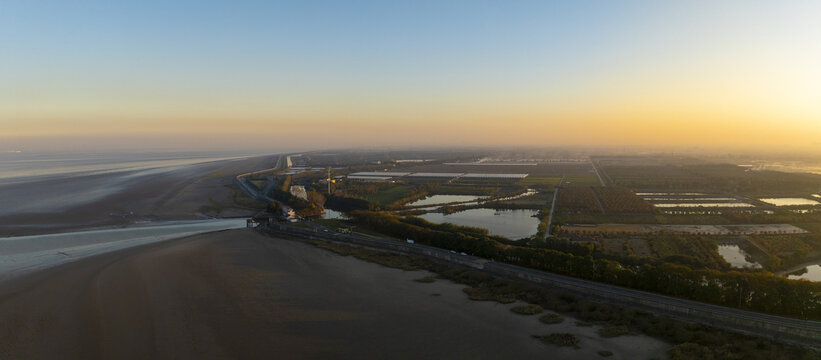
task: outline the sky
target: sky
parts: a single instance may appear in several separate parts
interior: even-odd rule
[[[0,150],[145,148],[187,150],[385,146],[470,146],[481,145],[560,146],[567,145],[724,146],[744,148],[821,148],[821,1],[442,1],[82,1],[0,0]]]

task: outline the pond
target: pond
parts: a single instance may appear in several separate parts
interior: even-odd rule
[[[747,258],[747,254],[737,245],[719,245],[718,250],[719,254],[723,257],[725,261],[735,268],[761,268],[761,265],[757,263],[748,261]]]
[[[515,240],[525,238],[536,234],[540,219],[533,216],[539,213],[537,210],[497,210],[486,208],[479,208],[477,209],[471,209],[446,215],[439,213],[429,213],[418,216],[424,219],[436,223],[451,223],[456,225],[476,227],[488,229],[491,234],[501,236]]]
[[[455,203],[468,202],[477,200],[481,198],[480,196],[472,195],[434,195],[406,204],[406,206],[411,207],[417,206],[436,205]]]
[[[804,279],[816,282],[821,282],[821,265],[812,265],[792,274],[788,275],[788,279]]]
[[[821,204],[817,201],[809,199],[801,198],[765,198],[759,200],[772,205],[779,206],[798,206],[817,205]]]

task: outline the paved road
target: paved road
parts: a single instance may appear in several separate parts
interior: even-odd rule
[[[591,158],[590,160],[591,164],[594,171],[599,180],[602,187],[605,187],[606,185],[606,184],[603,180],[596,166],[594,161]]]
[[[235,177],[234,182],[236,184],[251,198],[267,205],[273,202],[278,202],[267,195],[269,189],[273,182],[269,183],[264,190],[260,191],[252,184],[250,182],[249,177],[260,174],[271,173],[288,169],[288,167],[282,168],[283,162],[283,156],[279,156],[275,167],[258,171],[242,174]],[[283,211],[287,212],[291,208],[284,204],[281,204]],[[290,156],[287,156],[287,163],[290,163]]]
[[[698,323],[737,332],[805,346],[821,347],[821,322],[783,317],[719,306],[621,287],[565,276],[497,262],[468,255],[462,255],[446,250],[418,244],[408,244],[381,238],[369,238],[353,235],[345,235],[323,230],[321,227],[308,229],[284,225],[271,225],[266,230],[305,238],[346,243],[399,253],[420,256],[461,266],[479,269],[494,275],[561,289],[587,298],[629,307],[656,314],[685,321]]]
[[[550,231],[554,212],[559,192],[559,189],[565,178],[564,175],[556,186],[553,195],[552,203],[549,215],[546,229],[544,237],[546,240],[550,235]]]

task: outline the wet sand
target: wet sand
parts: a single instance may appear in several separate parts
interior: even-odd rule
[[[277,156],[263,156],[237,160],[224,160],[184,166],[88,175],[44,176],[23,181],[0,183],[0,196],[3,206],[0,210],[0,237],[31,235],[97,227],[123,226],[143,221],[201,219],[211,217],[226,217],[249,216],[257,211],[259,205],[241,194],[240,190],[232,188],[233,177],[241,173],[269,168],[275,166]]]
[[[594,328],[575,328],[572,318],[559,325],[542,325],[535,316],[519,316],[508,311],[512,305],[469,301],[461,290],[463,286],[440,280],[428,285],[411,281],[428,274],[422,271],[401,271],[334,254],[298,241],[271,238],[247,229],[206,234],[103,254],[19,277],[0,283],[0,359],[190,358],[205,359],[239,358],[328,359],[353,358],[418,359],[423,358],[468,359],[595,358],[598,350],[612,350],[617,358],[663,358],[667,345],[646,337],[597,338]],[[552,347],[531,338],[530,334],[548,334],[552,332],[575,332],[582,338],[581,349]]]

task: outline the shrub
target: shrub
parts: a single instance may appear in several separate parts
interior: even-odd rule
[[[566,333],[553,333],[549,335],[533,335],[533,337],[538,339],[547,344],[550,344],[558,346],[570,346],[578,348],[579,340],[578,336],[574,334]]]
[[[543,312],[543,308],[541,306],[533,304],[528,304],[526,305],[516,306],[510,309],[511,311],[518,314],[527,315],[534,315]]]
[[[629,333],[629,329],[625,326],[610,326],[600,329],[598,332],[601,337],[610,338],[625,335]]]
[[[565,320],[564,319],[561,315],[554,313],[551,313],[543,315],[538,319],[543,323],[548,324],[556,324],[561,323]]]

